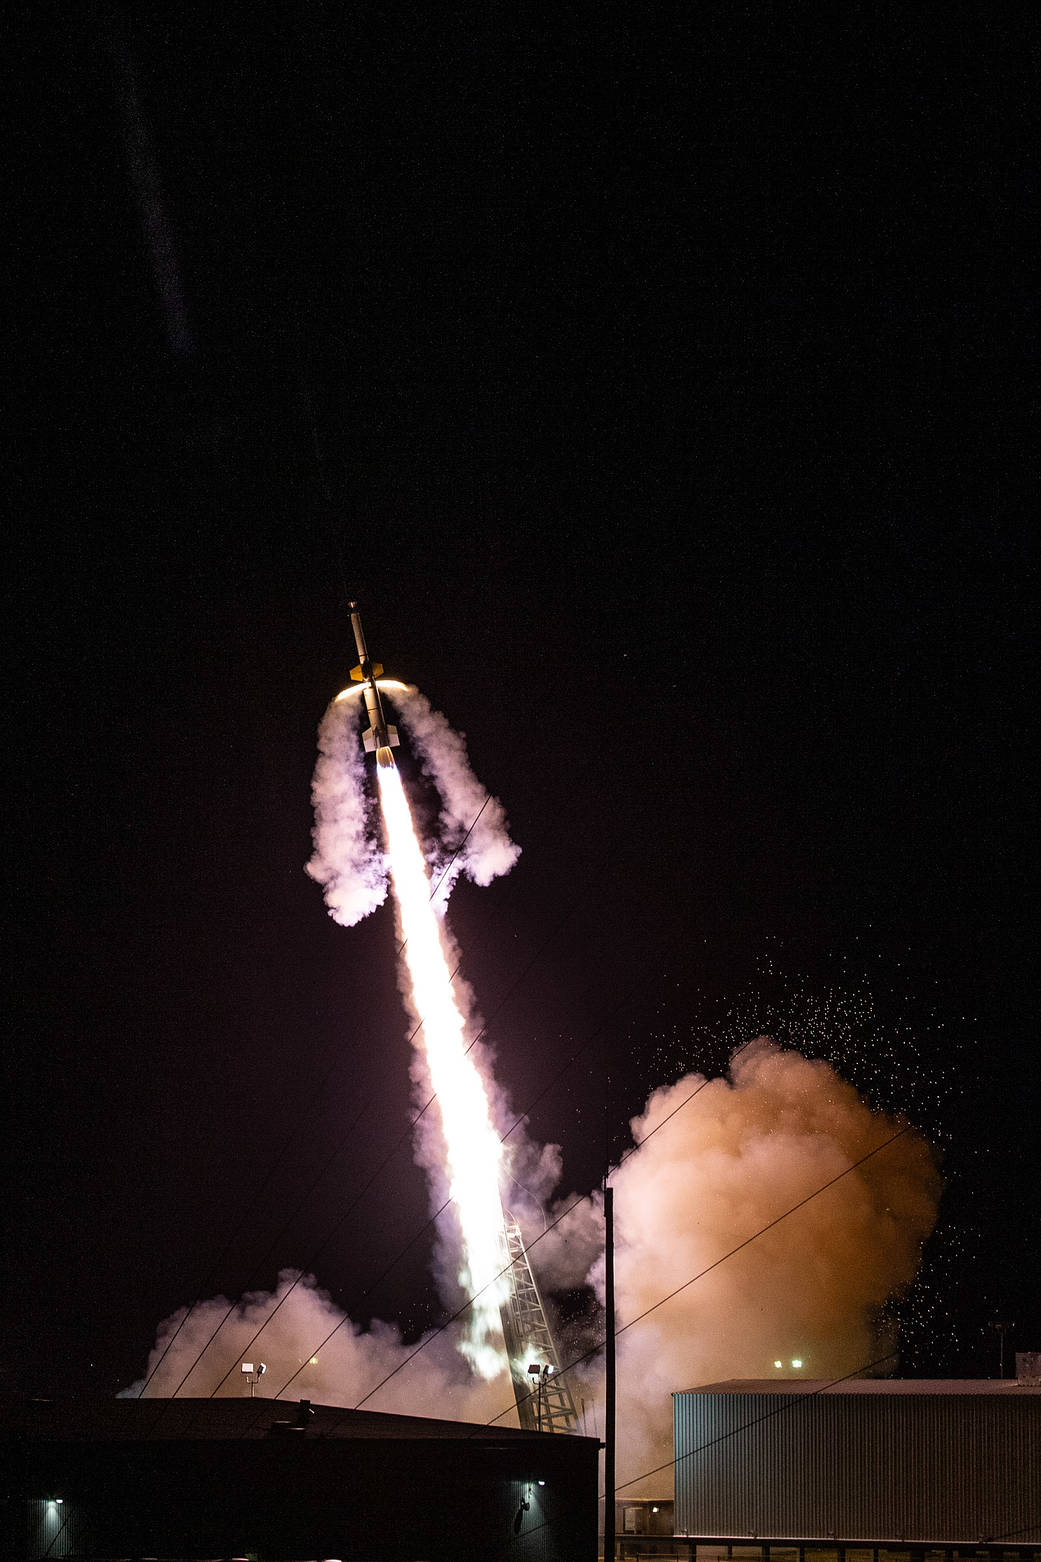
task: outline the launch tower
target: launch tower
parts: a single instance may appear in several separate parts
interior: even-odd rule
[[[561,1365],[540,1293],[532,1272],[519,1227],[509,1212],[504,1210],[504,1265],[508,1265],[509,1293],[501,1308],[501,1320],[520,1424],[523,1429],[553,1432],[576,1432],[578,1417],[569,1384],[561,1372]]]

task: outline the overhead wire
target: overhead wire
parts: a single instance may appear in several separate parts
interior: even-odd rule
[[[426,1111],[434,1098],[432,1096],[410,1122],[391,1150],[377,1169],[373,1176],[342,1215],[331,1230],[323,1239],[318,1248],[312,1252],[306,1264],[281,1299],[266,1322],[270,1322],[270,1319],[295,1288],[327,1244],[341,1227],[344,1221],[354,1210],[375,1179],[386,1167],[410,1135],[413,1129]],[[174,1389],[171,1395],[164,1397],[160,1404],[164,1407],[177,1395],[196,1369],[239,1303],[232,1303],[193,1360],[191,1364]],[[347,1133],[338,1143],[332,1155],[323,1165],[317,1178],[312,1184],[312,1189],[325,1173],[328,1167],[340,1152],[347,1137]],[[413,1040],[424,1022],[420,1021],[409,1037],[409,1041]],[[367,1102],[352,1121],[352,1125],[359,1120],[368,1106]],[[246,1348],[248,1350],[264,1330],[260,1329]],[[161,1408],[152,1425],[157,1425],[163,1413]],[[221,1380],[220,1387],[230,1374],[234,1367],[231,1367]],[[154,1374],[155,1368],[148,1381]],[[212,1393],[209,1397],[214,1397]]]
[[[682,1455],[615,1486],[615,1494],[678,1465],[694,1455],[719,1444],[777,1415],[794,1409],[845,1382],[863,1377],[867,1373],[895,1358],[896,1352],[890,1352],[839,1377],[830,1380],[787,1400],[782,1404],[689,1450]],[[549,1520],[530,1527],[511,1539],[511,1543],[526,1541],[530,1536],[547,1527]],[[600,1492],[598,1501],[605,1501],[607,1492]]]
[[[285,1158],[290,1146],[296,1142],[310,1101],[315,1093],[326,1085],[345,1060],[341,1054],[333,1062],[315,1088],[308,1095],[303,1108],[293,1123],[260,1185],[247,1199],[237,1224],[208,1271],[214,1278],[210,1284],[199,1289],[211,1289],[219,1274],[220,1268]],[[198,1298],[189,1306],[139,1390],[137,1397],[141,1398],[164,1362],[170,1350],[200,1305]],[[362,1114],[364,1107],[352,1121],[338,1145],[333,1157],[340,1152],[350,1132]],[[318,1180],[324,1171],[331,1162],[327,1162]]]
[[[559,931],[588,897],[603,875],[611,859],[609,854],[605,854],[597,871],[587,884],[582,894],[574,899],[566,912],[553,926],[550,932],[538,947],[531,959],[514,980],[466,1049],[467,1055],[476,1042],[484,1037],[490,1025],[502,1010],[519,985],[538,962],[546,948]],[[492,798],[489,792],[452,856],[431,890],[427,900],[432,900],[466,843]],[[313,415],[313,405],[310,401],[309,393],[303,383],[303,366],[300,362],[301,384],[308,403],[312,433],[315,445],[316,465],[331,508],[332,501],[325,479],[321,456],[318,449],[318,437]],[[152,1380],[177,1337],[199,1304],[194,1302],[185,1317],[178,1326],[142,1387],[139,1397]],[[286,1136],[278,1156],[266,1176],[262,1188],[269,1184],[288,1147],[295,1139],[304,1113]],[[214,1269],[222,1262],[257,1201],[258,1195],[246,1205],[241,1222],[223,1249],[213,1268]],[[400,1149],[401,1144],[427,1110],[435,1098],[431,1097],[411,1123],[405,1135],[395,1146],[388,1160]],[[338,1057],[329,1068],[316,1089],[322,1088],[345,1061],[344,1057]],[[407,1038],[410,1045],[424,1023],[420,1021]],[[592,755],[579,772],[580,777],[594,762]],[[316,1092],[312,1090],[305,1102],[303,1111],[306,1112],[310,1100]],[[451,975],[450,980],[457,975],[460,967],[458,962]],[[331,1164],[342,1145],[343,1140],[327,1164]],[[199,1356],[186,1376],[190,1376],[202,1355]],[[404,948],[406,940],[396,947],[398,954]],[[511,1128],[511,1133],[523,1118],[523,1114]],[[186,1379],[182,1379],[174,1393],[178,1392]],[[203,1349],[203,1355],[210,1342]],[[361,1116],[360,1111],[354,1121]],[[574,1061],[580,1053],[570,1060]]]
[[[548,1090],[552,1088],[582,1054],[586,1052],[609,1022],[629,1000],[638,987],[635,981],[626,991],[623,996],[604,1017],[594,1031],[579,1048],[575,1050],[533,1100],[526,1111],[520,1114],[500,1140],[502,1144],[529,1113],[532,1107]],[[451,1204],[452,1200],[448,1198],[427,1220],[422,1227],[412,1235],[369,1289],[362,1294],[362,1299],[366,1299],[386,1277],[420,1237],[429,1229]],[[345,1315],[320,1344],[314,1347],[304,1359],[300,1365],[282,1385],[272,1398],[277,1399],[309,1363],[311,1356],[317,1356],[333,1337],[350,1319]],[[509,1266],[498,1274],[480,1291],[469,1297],[459,1310],[446,1320],[430,1335],[425,1337],[424,1345],[441,1334],[472,1305],[473,1301],[507,1272]],[[410,1360],[411,1356],[378,1384],[361,1400],[352,1408],[356,1409],[374,1394]],[[584,1196],[580,1196],[561,1216],[545,1229],[543,1236],[562,1220],[571,1210],[584,1201]],[[245,1349],[249,1350],[259,1337],[270,1318],[265,1323]],[[437,1096],[431,1096],[423,1108],[424,1112]],[[222,1382],[230,1375],[230,1368]],[[472,1047],[477,1038],[469,1045]],[[418,1354],[418,1349],[413,1354]],[[534,1246],[533,1242],[528,1246]]]
[[[587,1040],[571,1056],[533,1099],[525,1111],[520,1114],[502,1137],[499,1143],[504,1143],[527,1116],[532,1108],[559,1080],[578,1058],[592,1045],[609,1019],[627,1002],[635,988],[633,984]],[[361,1196],[360,1194],[341,1219],[308,1260],[304,1270],[285,1292],[261,1327],[243,1349],[249,1351],[303,1277],[303,1273],[308,1272],[316,1259],[339,1229],[345,1219],[356,1208]],[[520,982],[536,964],[546,946],[576,908],[572,907],[554,928],[504,996],[490,1018],[475,1035],[464,1052],[465,1058],[486,1032],[490,1024]],[[368,1192],[372,1184],[401,1148],[428,1109],[437,1099],[436,1091],[430,1096],[421,1109],[412,1120],[389,1154],[377,1169],[361,1194]],[[447,1200],[433,1216],[429,1217],[422,1228],[414,1234],[400,1251],[384,1273],[362,1296],[367,1297],[375,1287],[394,1268],[396,1264],[449,1205],[452,1200]],[[182,1386],[212,1342],[213,1335],[178,1387]],[[233,1365],[227,1371],[208,1397],[212,1399],[234,1369]],[[409,1041],[414,1040],[424,1022],[420,1021],[411,1034]],[[301,1366],[288,1381],[292,1382],[302,1369]],[[234,1309],[231,1307],[216,1332]],[[452,979],[459,971],[458,963],[451,975]],[[338,1332],[346,1318],[332,1332]]]
[[[339,1054],[316,1085],[308,1094],[301,1111],[293,1125],[285,1136],[280,1149],[258,1189],[245,1204],[239,1221],[217,1258],[208,1268],[207,1272],[216,1275],[246,1223],[249,1216],[285,1158],[290,1145],[295,1143],[311,1101],[316,1093],[325,1086],[346,1060],[346,1054]],[[170,1350],[200,1305],[198,1298],[186,1311],[142,1385],[137,1397],[142,1397],[168,1355]],[[546,945],[547,939],[539,948],[534,958],[507,991],[497,1008],[467,1048],[467,1054],[476,1042],[486,1033],[488,1026],[502,1008],[519,983],[531,968]],[[491,799],[490,793],[485,800],[428,898],[432,900],[441,882],[462,849]],[[340,1152],[350,1133],[367,1108],[367,1102],[353,1118],[332,1155],[324,1164],[321,1172],[309,1191],[310,1193]],[[170,1397],[174,1397],[194,1370],[224,1323],[234,1310],[234,1304],[222,1320]],[[432,1102],[428,1101],[410,1125],[404,1138],[416,1125]],[[562,926],[581,902],[575,901],[558,926]],[[407,1037],[410,1045],[422,1026],[422,1020]],[[403,1141],[399,1141],[391,1153],[391,1159]],[[451,974],[451,980],[459,971],[458,963]],[[283,1235],[287,1221],[280,1230],[279,1236]],[[404,946],[404,941],[398,948],[399,953]],[[200,1289],[212,1289],[212,1285]]]
[[[613,1331],[615,1339],[644,1319],[785,1220],[909,1132],[912,1125],[906,1124],[895,1133],[779,1215],[641,1313]],[[562,1376],[598,1353],[608,1341],[609,1335],[605,1334],[604,1338],[563,1367],[554,1376]],[[509,1404],[485,1425],[492,1425],[515,1407]],[[529,1246],[534,1247],[539,1238],[535,1238]]]
[[[793,1214],[907,1133],[912,1125],[906,1124],[895,1133],[823,1184],[650,1307],[614,1332],[616,1338],[760,1237]],[[412,1352],[350,1408],[357,1409],[366,1403],[472,1306],[481,1295],[511,1270],[513,1264],[507,1264],[483,1287],[472,1295],[433,1332],[422,1340]],[[529,1252],[576,1208],[587,1201],[584,1195],[578,1197],[547,1226],[544,1232],[526,1244]],[[607,1342],[606,1336],[560,1369],[556,1376],[562,1376],[597,1354]],[[515,1400],[484,1424],[491,1425],[518,1407]],[[526,1397],[533,1398],[536,1390]],[[330,1433],[339,1422],[328,1429]],[[694,1099],[695,1091],[687,1100]]]
[[[719,1444],[780,1414],[793,1410],[843,1383],[856,1379],[861,1379],[868,1373],[888,1362],[898,1359],[896,1351],[888,1353],[847,1373],[786,1399],[783,1403],[687,1451],[682,1455],[615,1486],[615,1492],[621,1491],[667,1469],[671,1469],[699,1453]],[[600,1493],[601,1501],[607,1493]]]
[[[368,1182],[310,1256],[302,1269],[244,1349],[248,1352],[297,1286],[311,1269],[314,1263],[382,1172],[407,1141],[420,1120],[437,1098],[434,1092],[413,1118]],[[469,1043],[464,1057],[486,1033],[490,1025],[505,1006],[516,989],[538,962],[553,939],[588,896],[606,868],[609,859],[605,855],[599,871],[558,921],[552,927],[531,958],[511,984],[492,1013]],[[615,1013],[627,1002],[635,988],[633,984],[582,1045],[568,1059],[516,1119],[503,1137],[503,1143],[525,1118],[533,1107],[592,1044]],[[174,1399],[195,1370],[238,1304],[233,1303],[227,1310],[169,1397]],[[370,1293],[438,1216],[447,1208],[447,1202],[413,1236],[365,1295]],[[208,1397],[213,1398],[234,1369],[234,1362]],[[420,1020],[408,1037],[410,1044],[422,1028],[424,1021]],[[307,1358],[288,1381],[292,1381],[307,1363]],[[454,979],[460,967],[458,962],[449,979]],[[330,1162],[319,1173],[319,1180]],[[334,1151],[333,1160],[342,1144]],[[155,1418],[157,1424],[161,1414]]]
[[[600,1033],[607,1022],[621,1008],[631,995],[633,989],[629,989],[620,1003],[613,1008],[598,1028],[582,1047],[570,1057],[567,1061],[531,1101],[525,1111],[518,1115],[512,1125],[502,1137],[501,1143],[505,1143],[519,1125],[529,1115],[531,1110],[553,1087],[559,1079],[588,1048]],[[351,1408],[358,1408],[370,1398],[406,1365],[433,1339],[439,1336],[448,1327],[466,1312],[475,1300],[487,1289],[508,1272],[512,1265],[508,1265],[495,1276],[482,1290],[475,1293],[454,1313],[442,1323],[434,1333],[425,1341],[402,1363],[397,1367],[361,1400]],[[699,1087],[688,1095],[683,1102],[635,1146],[625,1153],[618,1165],[622,1164],[645,1143],[680,1110],[698,1095],[708,1082],[706,1079]],[[587,1195],[580,1195],[559,1215],[551,1222],[545,1225],[542,1234],[525,1245],[528,1251],[558,1225],[576,1208],[587,1201]],[[451,1200],[447,1200],[431,1219],[437,1218],[448,1206]],[[749,1045],[750,1040],[737,1049],[733,1055],[735,1057]],[[299,1374],[294,1373],[280,1392]],[[337,1328],[341,1327],[345,1318]]]
[[[1041,1531],[1041,1514],[1032,1522],[1018,1529],[1007,1531],[1001,1534],[984,1537],[980,1543],[982,1545],[987,1545],[1029,1534],[1032,1531]]]
[[[61,1523],[51,1538],[45,1551],[39,1555],[44,1558],[51,1556],[55,1545],[69,1524],[71,1516],[71,1510],[67,1502],[63,1504],[66,1511]]]

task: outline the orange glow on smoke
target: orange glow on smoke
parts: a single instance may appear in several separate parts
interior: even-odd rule
[[[333,703],[339,703],[354,695],[360,694],[366,685],[362,682],[357,682],[340,691],[334,698]],[[382,678],[378,678],[374,680],[378,689],[407,690],[410,686],[398,680]]]

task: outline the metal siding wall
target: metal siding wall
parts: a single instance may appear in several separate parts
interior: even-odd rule
[[[791,1537],[874,1541],[888,1539],[976,1543],[981,1537],[1015,1533],[1018,1543],[1041,1540],[1041,1395],[1006,1395],[879,1395],[677,1394],[674,1398],[676,1533],[682,1535]]]
[[[27,1557],[32,1558],[62,1558],[82,1549],[83,1541],[81,1516],[68,1501],[58,1505],[46,1499],[30,1499],[27,1506]]]

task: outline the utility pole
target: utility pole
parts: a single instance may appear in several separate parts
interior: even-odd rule
[[[616,1360],[615,1337],[613,1198],[613,1189],[605,1183],[604,1195],[605,1241],[606,1377],[605,1410],[605,1491],[604,1554],[605,1562],[615,1562],[615,1482]]]

